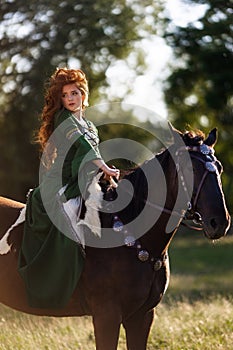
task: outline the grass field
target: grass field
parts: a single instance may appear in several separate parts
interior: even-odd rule
[[[233,350],[233,261],[232,257],[233,247],[233,236],[229,236],[215,243],[209,241],[196,233],[178,233],[174,239],[170,249],[171,281],[166,295],[156,311],[155,317],[148,344],[148,350],[197,350]],[[0,350],[95,350],[92,322],[90,318],[54,318],[30,316],[12,310],[0,305]],[[123,329],[121,335],[118,350],[125,350],[125,341]]]

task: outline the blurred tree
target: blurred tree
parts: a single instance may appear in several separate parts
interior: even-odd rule
[[[38,162],[37,152],[31,142],[43,101],[43,88],[45,79],[50,76],[57,66],[73,66],[80,67],[87,73],[91,92],[91,104],[99,98],[99,88],[106,84],[105,75],[107,68],[118,59],[126,59],[132,51],[135,58],[130,60],[131,69],[135,69],[135,74],[140,74],[144,66],[143,56],[139,49],[135,50],[134,44],[149,33],[154,34],[157,27],[151,19],[156,17],[161,8],[160,1],[146,0],[142,2],[138,0],[95,0],[66,0],[59,2],[44,0],[26,2],[22,0],[2,0],[0,10],[0,47],[1,51],[0,74],[0,86],[2,93],[0,99],[1,112],[0,117],[0,145],[1,149],[0,164],[0,193],[24,201],[25,193],[29,187],[33,187],[37,184]]]
[[[233,39],[233,15],[232,0],[221,1],[217,0],[184,0],[184,3],[191,5],[206,4],[206,11],[203,17],[194,22],[190,23],[185,27],[175,27],[168,18],[167,21],[167,29],[165,35],[166,43],[173,48],[175,58],[173,66],[171,67],[172,71],[165,84],[165,98],[169,111],[170,117],[175,121],[175,125],[179,128],[183,128],[187,124],[192,125],[192,127],[201,128],[205,131],[217,126],[219,130],[219,142],[216,147],[218,156],[223,162],[225,170],[223,177],[224,187],[232,212],[233,209],[233,158],[232,154],[233,144]]]

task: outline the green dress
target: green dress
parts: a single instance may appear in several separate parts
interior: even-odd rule
[[[30,192],[27,200],[26,217],[23,240],[19,258],[19,272],[25,283],[29,305],[33,307],[46,308],[55,308],[64,307],[69,300],[76,286],[84,266],[84,258],[85,254],[81,245],[72,229],[72,225],[62,209],[62,203],[70,199],[85,195],[85,191],[97,169],[92,160],[101,158],[98,149],[98,137],[97,130],[91,122],[86,120],[86,129],[81,126],[73,114],[65,109],[56,114],[54,128],[55,130],[50,140],[55,144],[57,151],[56,159],[49,170],[41,176],[40,185]]]

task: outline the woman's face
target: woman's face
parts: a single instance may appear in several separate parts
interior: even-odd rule
[[[76,84],[66,84],[68,85],[64,85],[62,91],[62,96],[61,98],[63,106],[68,110],[72,112],[81,111],[82,109],[82,103],[83,97],[80,90],[77,88]]]

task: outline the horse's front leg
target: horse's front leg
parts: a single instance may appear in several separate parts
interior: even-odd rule
[[[121,325],[120,319],[121,318],[117,316],[117,311],[116,313],[113,309],[112,312],[106,312],[106,310],[104,306],[102,310],[100,313],[94,315],[93,318],[94,330],[95,334],[96,346],[96,350],[117,350],[118,341],[119,337],[120,323]]]
[[[124,326],[126,331],[127,347],[128,350],[146,350],[147,342],[152,322],[153,322],[154,311],[150,310],[144,314],[139,314],[141,315],[136,314],[132,317],[124,322],[123,323]]]

